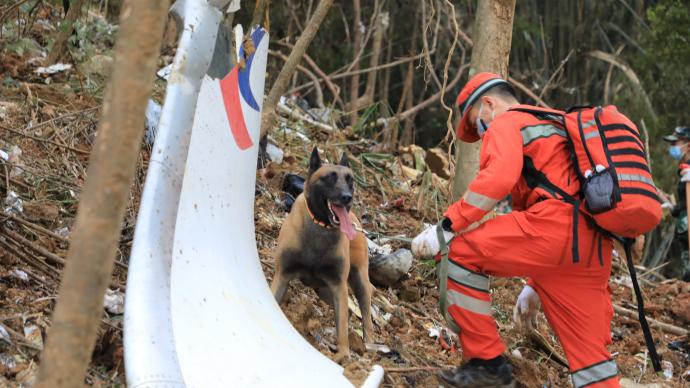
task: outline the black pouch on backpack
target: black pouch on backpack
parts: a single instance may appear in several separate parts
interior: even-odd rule
[[[614,191],[616,186],[609,168],[602,171],[594,173],[586,179],[584,190],[585,202],[587,210],[593,214],[601,213],[614,208],[615,206],[615,193]]]

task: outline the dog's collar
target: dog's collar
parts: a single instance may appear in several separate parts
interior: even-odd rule
[[[311,210],[309,206],[308,201],[305,201],[307,211],[313,223],[326,229],[335,229],[336,227],[330,223],[326,223],[317,219],[316,218]]]

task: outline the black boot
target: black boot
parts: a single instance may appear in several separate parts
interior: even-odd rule
[[[462,366],[452,369],[441,371],[438,375],[444,382],[452,387],[461,388],[469,387],[482,388],[514,388],[514,380],[512,374],[512,367],[502,355],[496,358],[491,360],[472,359]]]

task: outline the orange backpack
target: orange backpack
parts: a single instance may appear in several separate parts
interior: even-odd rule
[[[581,184],[580,199],[586,211],[600,228],[617,236],[628,238],[634,238],[651,230],[659,224],[663,213],[646,157],[644,144],[636,126],[613,105],[603,107],[574,108],[564,112],[556,110],[537,108],[514,108],[514,110],[533,114],[538,117],[555,121],[560,127],[564,128],[572,151],[574,165]]]

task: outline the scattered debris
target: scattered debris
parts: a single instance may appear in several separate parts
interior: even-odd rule
[[[0,340],[1,340],[11,345],[12,343],[11,337],[10,336],[8,332],[2,324],[0,324]]]
[[[156,73],[158,77],[162,79],[167,81],[172,71],[173,64],[172,63],[162,68]]]
[[[398,250],[391,254],[380,254],[370,258],[370,277],[373,283],[382,287],[388,287],[394,284],[406,274],[407,274],[412,266],[413,258],[411,251],[403,248]]]
[[[305,179],[300,176],[296,174],[291,173],[287,173],[284,177],[282,183],[281,188],[284,197],[283,202],[286,213],[290,211],[295,200],[304,190]]]
[[[32,344],[38,349],[43,349],[43,340],[42,333],[40,327],[32,323],[30,323],[24,326],[24,335],[27,341]]]
[[[162,109],[161,105],[149,98],[147,105],[145,116],[145,140],[148,145],[152,146],[154,142],[157,128],[160,118]]]
[[[27,282],[29,281],[29,277],[27,273],[25,271],[18,269],[14,269],[12,272],[12,276],[18,279],[23,282]]]
[[[365,344],[366,348],[366,351],[373,352],[375,352],[385,354],[391,353],[391,349],[387,346],[382,344],[367,343]]]
[[[35,71],[35,73],[40,74],[44,74],[49,75],[68,70],[72,68],[72,64],[57,63],[46,67],[38,67]]]
[[[273,140],[269,138],[266,149],[267,154],[269,160],[273,162],[278,164],[282,164],[284,155],[284,151],[277,146]]]
[[[4,212],[6,213],[15,215],[23,212],[23,202],[16,192],[10,191],[7,195],[4,202],[5,206]]]
[[[104,308],[110,313],[116,315],[122,315],[124,312],[124,304],[125,300],[124,293],[115,290],[107,289],[104,298]]]

